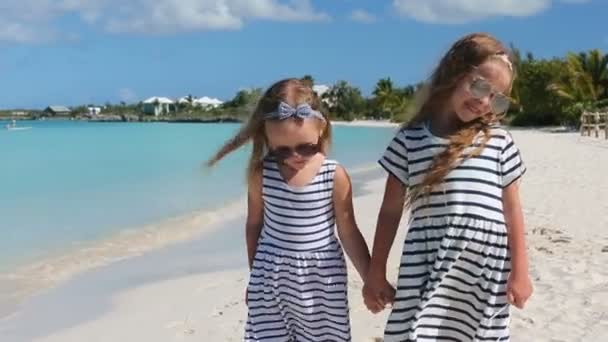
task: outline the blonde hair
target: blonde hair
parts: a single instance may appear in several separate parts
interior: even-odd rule
[[[269,87],[260,99],[254,111],[248,120],[233,137],[226,141],[222,147],[207,161],[207,166],[212,167],[229,154],[251,141],[253,145],[247,169],[247,180],[249,184],[261,172],[264,158],[268,152],[267,139],[265,127],[266,114],[276,110],[280,102],[284,102],[292,106],[305,103],[309,104],[314,110],[321,112],[325,120],[319,120],[320,138],[319,143],[321,153],[327,154],[331,141],[331,125],[327,114],[322,111],[319,99],[310,86],[298,79],[292,78],[279,81]],[[290,118],[287,120],[303,120],[299,118]]]
[[[483,33],[474,33],[465,36],[455,42],[442,58],[426,83],[417,94],[416,105],[413,118],[402,126],[409,128],[416,126],[428,121],[431,117],[444,109],[451,96],[460,83],[478,66],[491,59],[495,59],[501,61],[507,65],[512,75],[511,86],[515,77],[515,73],[509,58],[509,52],[504,45],[491,35]],[[490,127],[499,122],[500,117],[494,113],[489,113],[477,119],[465,124],[456,132],[449,137],[448,147],[436,156],[421,183],[410,191],[408,197],[408,203],[431,192],[435,186],[441,183],[447,175],[456,165],[464,150],[472,144],[479,133],[482,132],[480,146],[465,156],[465,159],[478,155],[490,138]]]

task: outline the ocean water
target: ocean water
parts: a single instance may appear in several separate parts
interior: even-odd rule
[[[244,172],[249,149],[245,148],[230,156],[213,170],[204,169],[203,163],[217,148],[239,128],[239,124],[94,123],[71,121],[38,121],[18,123],[33,129],[18,131],[0,130],[0,269],[0,273],[6,273],[18,267],[43,260],[49,255],[107,238],[126,230],[130,231],[194,212],[218,210],[246,193]],[[382,128],[335,126],[334,131],[334,142],[330,157],[338,160],[350,170],[373,165],[393,136],[395,128]],[[0,122],[2,129],[7,122]]]

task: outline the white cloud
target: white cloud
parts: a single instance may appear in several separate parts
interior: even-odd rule
[[[247,21],[258,20],[265,20],[289,22],[301,22],[326,21],[330,19],[329,15],[314,8],[309,0],[133,0],[129,1],[119,0],[1,0],[0,9],[0,41],[29,42],[37,42],[57,39],[70,34],[57,29],[59,18],[67,14],[74,14],[80,17],[83,23],[111,32],[162,33],[203,30],[231,30],[241,28]]]
[[[525,17],[535,15],[549,8],[555,0],[497,0],[490,2],[486,0],[393,0],[393,5],[399,14],[422,22],[435,23],[460,24],[492,17],[508,16],[513,17]],[[588,0],[558,0],[562,2],[579,3],[589,2]]]
[[[377,19],[374,15],[364,10],[358,9],[352,11],[350,17],[351,20],[362,23],[372,23],[376,21]]]

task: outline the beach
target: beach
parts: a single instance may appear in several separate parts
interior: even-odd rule
[[[77,275],[44,292],[25,301],[16,312],[0,321],[0,340],[9,342],[132,341],[242,341],[246,310],[244,295],[248,277],[243,236],[244,218],[245,202],[235,202],[229,213],[238,213],[210,224],[207,230],[164,248],[139,254]],[[536,130],[513,130],[512,134],[521,151],[528,169],[521,187],[532,279],[535,291],[525,310],[512,309],[511,335],[514,342],[529,339],[536,341],[598,341],[608,335],[608,250],[608,158],[608,143],[603,140],[581,136],[576,133],[554,133]],[[376,220],[382,198],[385,176],[378,166],[353,175],[355,210],[358,224],[371,247]],[[388,310],[374,316],[366,310],[361,297],[362,282],[349,262],[349,298],[353,341],[371,341],[381,337]],[[394,283],[407,221],[404,216],[389,258],[389,281]]]

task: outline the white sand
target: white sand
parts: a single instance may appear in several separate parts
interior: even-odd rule
[[[332,125],[337,126],[345,126],[366,127],[398,127],[399,124],[392,122],[388,120],[355,120],[351,121],[331,121]]]
[[[608,143],[594,138],[581,138],[575,134],[555,134],[532,131],[514,131],[513,135],[521,149],[528,169],[521,189],[527,224],[531,271],[536,291],[524,311],[515,310],[512,325],[513,341],[601,341],[608,336],[608,196]],[[190,269],[195,265],[209,261],[199,257],[177,263],[175,259],[184,258],[183,254],[169,253],[161,258],[145,255],[141,259],[162,269],[165,262],[174,269],[173,273],[186,275],[167,277],[163,280],[140,281],[138,286],[108,290],[103,278],[92,276],[72,288],[68,282],[64,287],[30,302],[12,318],[0,321],[0,341],[20,342],[25,341],[66,342],[75,341],[241,341],[246,311],[244,300],[247,272],[244,267],[215,273],[198,273]],[[351,266],[350,271],[350,292],[353,341],[370,341],[380,336],[388,311],[373,316],[364,309],[360,294],[361,283]],[[355,201],[359,225],[370,245],[383,190],[383,180],[374,180],[355,190],[360,194]],[[390,258],[390,279],[395,279],[397,266],[405,231],[403,226],[399,233]],[[144,273],[135,265],[106,266],[105,274],[153,274],[154,267]],[[96,296],[107,297],[106,301],[88,307],[81,304]]]

